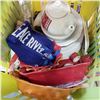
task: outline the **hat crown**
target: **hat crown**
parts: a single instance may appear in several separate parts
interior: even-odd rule
[[[64,2],[59,0],[55,0],[55,1],[48,3],[46,7],[46,11],[48,15],[54,18],[59,18],[63,17],[69,13],[70,11],[70,6],[65,4]]]

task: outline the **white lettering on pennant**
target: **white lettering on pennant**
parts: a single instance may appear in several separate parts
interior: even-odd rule
[[[44,48],[42,48],[42,44],[38,42],[38,41],[33,38],[35,37],[31,37],[29,41],[26,43],[26,46],[34,50],[36,50],[36,52],[40,53],[41,55],[44,50]],[[25,40],[27,40],[29,36],[32,36],[31,35],[30,31],[26,31],[28,30],[28,27],[26,27],[26,28],[22,30],[22,31],[17,34],[15,33],[19,30],[21,30],[21,28],[20,28],[11,34],[14,36],[20,40],[18,41],[20,41],[24,44],[25,44]]]
[[[30,34],[29,30],[28,32],[25,33],[20,35],[19,38],[19,39],[24,45],[24,40],[23,42],[24,37],[28,34]]]
[[[16,34],[15,33],[19,30],[21,30],[20,26],[17,30],[12,33],[12,35],[16,37]]]
[[[33,48],[31,46],[33,42],[34,44],[34,38],[32,36],[31,38],[26,45],[27,46],[30,48]]]
[[[37,42],[39,41],[35,40],[34,43],[33,51],[34,50],[36,50],[41,44]]]
[[[40,53],[41,55],[44,50],[44,48],[40,48],[43,46],[41,44],[37,49],[36,51]]]
[[[46,53],[44,53],[44,56],[46,57],[50,56]]]
[[[26,33],[26,32],[28,28],[27,26],[25,29],[24,29],[16,35],[16,39],[17,38],[22,34]]]
[[[37,41],[38,40],[36,40],[32,43],[31,48],[33,48],[33,47]]]
[[[25,43],[25,39],[26,41],[30,35],[31,37],[31,34],[29,32],[23,40],[22,43]]]
[[[34,40],[33,36],[28,42],[26,45],[27,46],[30,48],[33,48],[31,49],[36,50],[36,52],[40,53],[41,55],[42,53],[44,50],[45,49],[41,47],[43,46],[39,43],[38,42],[37,40]]]

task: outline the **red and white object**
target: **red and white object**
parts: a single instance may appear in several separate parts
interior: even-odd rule
[[[8,70],[8,73],[13,72],[15,70],[17,70],[20,65],[20,62],[17,55],[12,51],[11,56],[10,62],[10,66]]]
[[[37,72],[31,72],[27,73],[19,72],[22,77],[22,78],[27,79],[31,82],[36,84],[47,85],[58,85],[67,83],[72,82],[78,81],[83,79],[87,71],[87,69],[90,64],[89,62],[85,62],[87,63],[82,63],[70,66],[71,67],[63,67],[55,69],[45,71]]]
[[[70,66],[74,64],[73,63],[70,59],[63,59],[65,60],[61,60],[59,63],[59,66],[64,67]]]
[[[19,73],[21,77],[33,83],[44,85],[54,85],[52,86],[56,85],[65,84],[70,82],[74,82],[77,81],[82,80],[87,72],[88,67],[91,63],[92,62],[92,58],[88,56],[84,56],[83,58],[82,56],[80,61],[81,63],[75,65],[71,65],[68,67],[69,66],[65,67],[62,67],[58,68],[60,67],[53,69],[49,69],[47,65],[47,67],[44,66],[38,67],[25,65],[25,64],[21,62],[20,65],[22,69],[23,70],[19,70]],[[12,57],[12,58],[10,62],[11,67],[10,65],[10,67],[12,68],[15,67],[11,65],[14,65],[14,61],[15,63],[18,58],[16,54]],[[63,62],[64,65],[72,62],[69,59],[64,61]],[[59,63],[58,67],[60,65]]]
[[[74,62],[72,63],[77,63],[80,59],[80,55],[79,57],[78,53],[74,52],[70,57],[70,59]]]
[[[51,70],[36,71],[31,72],[27,73],[20,72],[20,75],[24,78],[28,79],[30,82],[43,85],[56,85],[65,84],[71,82],[79,81],[83,79],[85,76],[87,72],[88,67],[92,62],[93,61],[91,57],[87,55],[88,56],[82,56],[81,59],[80,59],[78,64],[73,65],[73,62],[69,59],[67,59],[59,61],[59,65],[55,66],[58,68],[49,69]],[[71,56],[71,58],[72,60],[75,56],[76,58],[78,54],[76,53],[75,53]],[[65,68],[66,64],[71,64],[69,65],[66,67]]]

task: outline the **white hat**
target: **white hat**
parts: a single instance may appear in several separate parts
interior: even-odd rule
[[[70,38],[73,38],[71,39],[77,40],[79,38],[82,31],[82,20],[81,18],[76,11],[70,8],[70,6],[66,5],[64,2],[60,1],[54,1],[52,2],[47,4],[47,5],[43,13],[42,18],[41,27],[44,33],[50,38],[56,40],[66,40],[67,43],[67,38],[69,41],[69,37],[72,35],[74,36]],[[74,33],[75,31],[75,35]],[[76,35],[78,36],[75,36]]]

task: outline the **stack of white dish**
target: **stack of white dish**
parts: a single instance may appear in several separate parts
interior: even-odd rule
[[[83,39],[84,33],[83,21],[80,15],[72,8],[70,8],[70,6],[66,4],[62,1],[58,0],[54,1],[53,1],[47,4],[44,10],[44,11],[41,12],[37,17],[34,22],[34,26],[39,25],[37,26],[41,26],[41,28],[45,35],[52,40],[54,40],[57,44],[61,46],[61,52],[63,55],[63,59],[65,59],[69,57],[73,52],[78,52],[80,51]]]

